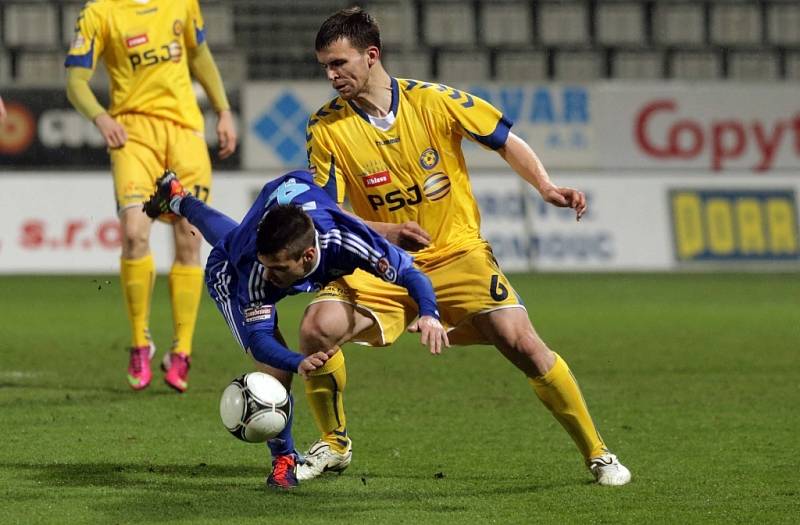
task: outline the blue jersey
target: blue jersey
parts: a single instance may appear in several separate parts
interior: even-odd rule
[[[434,293],[428,278],[413,266],[413,260],[409,254],[393,245],[359,219],[342,212],[326,192],[315,184],[312,175],[305,171],[293,171],[266,184],[240,224],[232,229],[218,241],[209,257],[206,269],[206,279],[210,291],[240,344],[259,361],[281,369],[296,371],[303,356],[288,349],[275,338],[277,323],[276,302],[288,295],[317,291],[333,280],[362,269],[388,282],[406,287],[418,305],[420,315],[438,316]],[[260,221],[273,206],[293,204],[301,207],[311,218],[315,227],[319,261],[310,273],[287,289],[280,289],[265,278],[265,267],[257,260],[256,235]],[[194,223],[190,213],[186,216]]]

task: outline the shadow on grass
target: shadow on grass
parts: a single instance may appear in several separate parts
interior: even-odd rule
[[[55,463],[45,464],[23,463],[0,463],[0,468],[14,469],[30,472],[34,480],[65,486],[74,486],[78,487],[93,486],[132,488],[137,485],[149,486],[160,477],[174,481],[179,487],[183,480],[200,476],[211,481],[215,478],[241,478],[264,475],[266,467],[234,465],[218,465],[202,463],[194,465],[178,464],[126,463],[98,463]],[[189,482],[187,486],[195,487],[196,484]]]
[[[8,470],[12,476],[36,482],[37,492],[43,489],[63,500],[62,504],[80,506],[96,518],[101,514],[106,521],[145,523],[186,519],[197,520],[267,519],[299,523],[335,521],[360,516],[373,518],[382,517],[394,522],[408,517],[409,512],[431,517],[480,511],[484,501],[535,495],[545,496],[553,490],[569,484],[563,483],[500,480],[477,476],[439,478],[426,474],[359,475],[355,472],[339,476],[328,476],[306,483],[289,492],[269,490],[263,485],[268,466],[212,464],[168,464],[95,462],[39,464],[7,462],[0,464],[0,470]],[[6,493],[9,502],[31,504],[37,499],[28,489]]]

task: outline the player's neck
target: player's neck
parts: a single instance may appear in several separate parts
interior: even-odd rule
[[[363,92],[352,101],[367,114],[376,117],[384,117],[388,115],[391,109],[392,103],[392,95],[391,78],[388,74],[380,65],[373,67],[365,89]]]

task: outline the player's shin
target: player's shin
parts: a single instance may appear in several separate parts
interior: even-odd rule
[[[173,352],[182,353],[188,356],[192,353],[192,340],[199,306],[202,295],[203,280],[204,276],[202,267],[196,266],[189,266],[176,263],[172,266],[169,276],[169,286],[173,317],[174,339]]]
[[[349,440],[346,429],[346,420],[343,401],[343,395],[346,384],[346,370],[343,352],[339,350],[320,368],[309,374],[305,382],[305,389],[308,402],[318,428],[322,434],[322,440],[328,443],[333,451],[342,454],[346,452],[349,444]]]
[[[149,326],[149,314],[155,275],[155,264],[153,258],[151,254],[138,259],[130,259],[120,258],[120,274],[123,296],[132,332],[132,347],[138,347],[150,346]]]
[[[595,427],[578,385],[566,362],[556,354],[556,361],[552,368],[542,376],[528,379],[540,399],[570,435],[586,459],[599,456],[607,452],[604,442]]]
[[[294,409],[294,404],[293,397],[290,393],[289,398],[290,405],[289,416],[286,425],[282,431],[275,437],[266,442],[273,458],[296,453],[295,449],[295,445],[292,432]]]

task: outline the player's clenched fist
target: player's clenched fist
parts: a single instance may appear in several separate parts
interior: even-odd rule
[[[408,327],[408,332],[420,332],[420,339],[422,344],[429,347],[432,354],[440,354],[443,348],[450,346],[446,331],[439,320],[431,316],[423,316]]]

